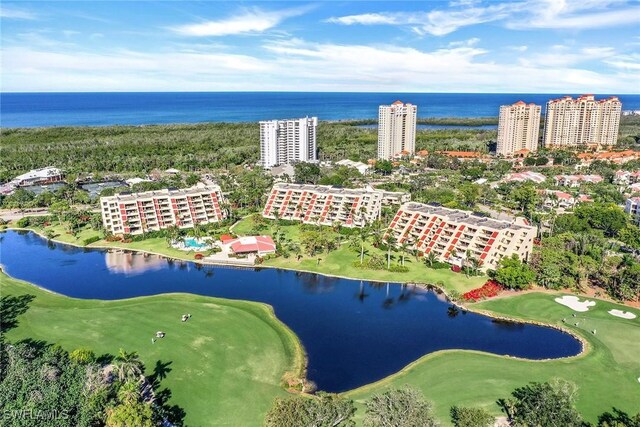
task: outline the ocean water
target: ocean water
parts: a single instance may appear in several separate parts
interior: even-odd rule
[[[499,94],[413,93],[383,93],[257,92],[195,92],[129,93],[114,92],[110,93],[1,93],[0,98],[0,126],[7,128],[21,127],[127,125],[214,122],[252,122],[263,120],[310,116],[318,116],[320,120],[336,120],[376,118],[378,105],[391,103],[398,99],[418,105],[418,117],[489,117],[498,115],[499,106],[521,100],[543,105],[551,98],[558,98],[559,94]],[[619,95],[625,110],[640,110],[640,95]]]

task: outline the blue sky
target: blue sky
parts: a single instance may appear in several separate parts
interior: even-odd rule
[[[240,90],[442,92],[640,93],[640,2],[621,0],[541,0],[501,1],[454,0],[413,2],[391,1],[258,2],[166,1],[155,2],[3,1],[1,7],[2,91],[236,91]]]

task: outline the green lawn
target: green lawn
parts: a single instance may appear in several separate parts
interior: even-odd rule
[[[577,408],[590,422],[595,422],[598,415],[615,407],[634,414],[640,410],[640,311],[598,300],[597,305],[586,313],[579,313],[576,321],[580,321],[580,327],[570,327],[587,340],[590,346],[585,355],[569,359],[550,361],[526,361],[507,358],[472,351],[448,351],[427,355],[401,372],[377,383],[346,393],[358,402],[359,409],[357,414],[361,417],[363,413],[362,401],[373,393],[410,384],[422,390],[427,398],[433,401],[439,418],[449,424],[449,410],[452,405],[483,406],[497,415],[501,414],[495,400],[509,396],[512,390],[531,381],[546,381],[554,377],[561,377],[575,382],[579,386]],[[562,325],[562,318],[574,319],[571,310],[554,302],[554,294],[531,293],[476,304],[472,307],[507,316]],[[613,308],[634,312],[639,316],[632,321],[614,317],[606,312]],[[591,333],[593,329],[597,331],[595,336]]]
[[[289,258],[276,258],[265,261],[265,265],[276,267],[315,272],[325,274],[343,276],[358,279],[397,282],[406,282],[432,284],[440,284],[447,290],[455,290],[459,292],[464,292],[481,286],[487,280],[486,276],[468,277],[459,273],[454,273],[447,269],[431,269],[411,257],[406,258],[405,265],[409,268],[408,272],[398,273],[385,270],[372,270],[356,268],[352,263],[359,260],[360,254],[344,243],[339,249],[313,257],[305,257],[298,262],[294,255]],[[368,254],[377,252],[386,258],[386,253],[369,245]],[[397,262],[399,255],[395,253],[393,262]],[[321,259],[319,265],[317,259]]]
[[[162,387],[169,387],[173,393],[169,403],[181,406],[186,412],[185,424],[193,426],[233,426],[260,425],[274,398],[286,394],[280,383],[285,371],[299,372],[303,363],[303,353],[298,340],[292,332],[276,319],[268,306],[251,302],[227,300],[183,294],[173,294],[116,301],[79,300],[50,293],[24,282],[12,279],[2,274],[0,278],[0,290],[3,295],[32,294],[36,296],[26,314],[19,317],[19,326],[8,332],[8,340],[17,340],[28,337],[62,345],[67,351],[84,346],[99,354],[117,354],[119,348],[138,352],[150,373],[157,362],[168,363],[171,370],[162,382]],[[152,344],[151,339],[157,330],[166,331],[166,337]],[[179,317],[190,312],[193,318],[183,323]]]
[[[97,236],[101,236],[100,232],[91,228],[92,227],[86,226],[81,228],[76,236],[69,234],[64,226],[57,223],[55,223],[47,227],[28,227],[31,229],[43,235],[45,234],[45,231],[50,230],[54,232],[54,239],[61,242],[74,244],[77,245],[83,245],[84,240],[90,238]]]
[[[314,272],[324,274],[342,276],[357,279],[398,282],[408,282],[432,284],[441,284],[445,289],[463,292],[479,287],[487,280],[485,276],[469,278],[460,273],[454,273],[447,269],[430,269],[410,256],[405,259],[405,265],[411,270],[405,273],[390,272],[385,270],[369,270],[356,268],[351,264],[359,259],[360,253],[344,243],[340,248],[329,253],[323,253],[313,257],[304,256],[299,262],[293,254],[288,258],[274,258],[265,261],[264,265],[268,266]],[[239,235],[248,235],[253,225],[251,217],[245,217],[233,226],[233,232]],[[300,225],[284,225],[280,228],[288,238],[299,241]],[[376,253],[386,259],[386,252],[366,244],[366,257]],[[262,232],[265,234],[272,234],[275,229],[275,221],[267,220],[268,228]],[[394,264],[400,261],[400,254],[396,252],[392,254]],[[327,227],[327,232],[334,233],[331,229]]]

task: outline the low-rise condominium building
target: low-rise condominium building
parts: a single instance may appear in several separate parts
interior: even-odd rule
[[[265,168],[269,168],[278,165],[292,164],[298,162],[317,162],[316,134],[316,129],[318,122],[317,117],[304,117],[306,118],[281,120],[260,121],[260,165]]]
[[[509,157],[522,150],[527,150],[531,152],[537,151],[538,147],[541,111],[541,107],[532,103],[528,104],[522,101],[509,105],[505,105],[500,107],[496,154]]]
[[[575,100],[569,96],[551,100],[547,102],[544,133],[544,143],[546,147],[573,147],[591,145],[611,146],[616,145],[617,141],[622,105],[618,98],[614,96],[607,99],[596,100],[592,94],[580,96]]]
[[[197,224],[204,224],[222,221],[227,216],[221,206],[224,200],[220,187],[215,185],[193,187],[185,189],[168,189],[136,193],[124,193],[99,199],[100,201],[104,228],[115,235],[128,234],[134,235],[149,231],[155,231],[167,228],[174,225],[180,228],[191,228]]]
[[[263,213],[264,217],[273,219],[278,218],[287,220],[300,221],[304,223],[322,225],[332,225],[337,222],[347,227],[361,227],[379,218],[385,199],[389,201],[401,199],[400,193],[394,195],[384,191],[367,188],[350,189],[319,185],[291,184],[279,183],[274,185],[268,198]]]
[[[463,266],[472,259],[476,260],[480,269],[484,271],[497,268],[501,259],[516,254],[523,262],[529,259],[536,233],[536,228],[526,224],[526,221],[520,219],[521,224],[477,216],[465,211],[433,206],[414,202],[410,202],[401,206],[391,223],[387,233],[395,238],[396,244],[407,243],[425,257],[434,252],[438,261]]]
[[[640,159],[640,151],[628,150],[622,151],[611,151],[591,153],[592,152],[580,153],[577,156],[580,161],[580,166],[588,166],[595,161],[604,161],[614,163],[620,165],[627,163],[627,162]]]
[[[630,171],[618,170],[615,174],[613,181],[616,184],[623,186],[628,186],[640,182],[640,170],[636,171]]]
[[[603,177],[599,175],[558,175],[554,177],[555,183],[558,186],[578,187],[582,184],[586,184],[588,183],[595,184],[599,183],[603,181]]]
[[[507,174],[503,180],[505,182],[522,182],[529,181],[538,184],[540,184],[546,181],[547,177],[540,173],[529,171],[520,172]]]

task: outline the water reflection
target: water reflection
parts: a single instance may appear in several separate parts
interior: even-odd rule
[[[217,297],[255,301],[271,305],[277,317],[294,331],[302,342],[308,357],[308,375],[322,390],[340,392],[378,380],[397,371],[427,353],[444,349],[469,349],[534,359],[545,359],[578,354],[581,344],[570,336],[550,328],[500,321],[452,306],[443,293],[416,285],[405,285],[351,280],[283,270],[208,266],[127,251],[108,251],[96,249],[81,249],[59,244],[50,251],[48,242],[30,233],[24,234],[9,231],[1,242],[2,261],[8,274],[70,297],[109,300],[164,293],[181,292]],[[38,268],[33,268],[36,259]]]
[[[133,276],[142,274],[146,272],[159,270],[167,265],[167,260],[157,255],[115,250],[110,250],[105,253],[104,259],[107,268],[111,273],[118,274],[124,274],[128,276]]]

